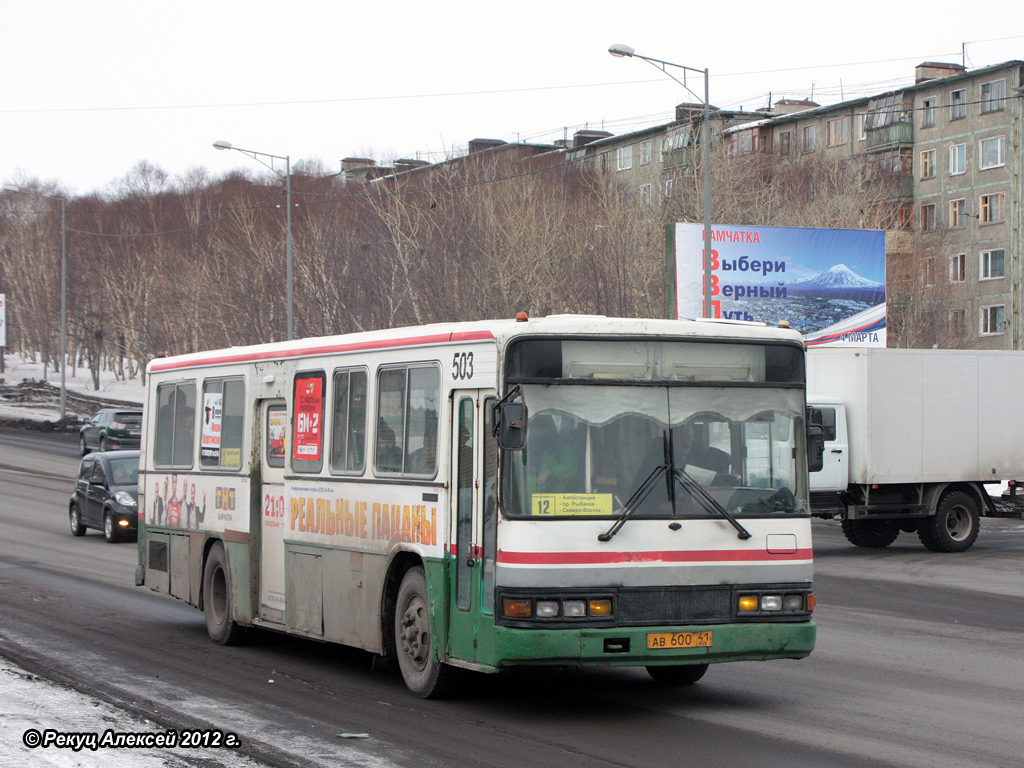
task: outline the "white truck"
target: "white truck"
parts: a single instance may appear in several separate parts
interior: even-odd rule
[[[821,424],[825,436],[823,469],[810,475],[812,511],[817,517],[839,518],[848,541],[860,547],[887,547],[902,532],[917,532],[924,546],[936,552],[961,552],[970,548],[978,535],[980,515],[1000,516],[984,485],[1024,478],[1024,432],[1012,415],[1024,398],[1024,353],[1009,351],[915,350],[877,348],[821,348],[807,354],[807,400],[811,421]]]

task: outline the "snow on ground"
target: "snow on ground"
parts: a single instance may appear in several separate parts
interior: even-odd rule
[[[145,388],[138,379],[125,381],[118,380],[112,371],[102,371],[100,375],[100,390],[94,390],[90,372],[84,368],[68,368],[65,379],[65,385],[67,392],[142,404],[145,398]],[[60,373],[49,367],[44,371],[44,364],[30,360],[23,360],[18,354],[4,353],[4,372],[0,374],[0,382],[9,386],[18,384],[26,380],[41,381],[45,378],[48,383],[60,390]],[[57,421],[60,415],[59,403],[16,402],[0,398],[0,418],[21,418],[37,421]]]
[[[258,768],[260,764],[228,748],[183,749],[152,746],[121,748],[98,746],[106,738],[109,744],[119,734],[130,734],[134,740],[143,741],[161,736],[166,739],[169,732],[150,721],[139,718],[99,700],[31,674],[0,657],[0,763],[11,768],[186,768],[199,764],[221,766],[225,768]],[[48,746],[36,745],[47,739],[51,742]],[[206,762],[197,763],[197,758],[205,758]],[[98,745],[94,750],[89,742]],[[76,738],[79,749],[74,748]]]

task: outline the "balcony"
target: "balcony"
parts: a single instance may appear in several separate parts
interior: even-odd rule
[[[878,128],[866,130],[866,150],[871,153],[913,145],[913,122],[900,122]]]

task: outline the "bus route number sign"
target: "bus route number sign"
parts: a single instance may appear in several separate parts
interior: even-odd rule
[[[711,647],[713,643],[713,633],[709,630],[699,632],[657,633],[648,633],[647,638],[647,648],[653,650],[663,650],[705,647]]]

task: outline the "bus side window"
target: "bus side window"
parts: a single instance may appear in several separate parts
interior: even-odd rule
[[[200,462],[204,468],[238,469],[241,465],[244,431],[245,392],[244,379],[229,379],[212,379],[204,382],[203,393],[203,407],[201,423],[201,445]]]
[[[158,409],[154,445],[154,464],[158,466],[187,468],[192,466],[194,453],[196,383],[192,381],[172,384],[159,385],[157,396]]]

